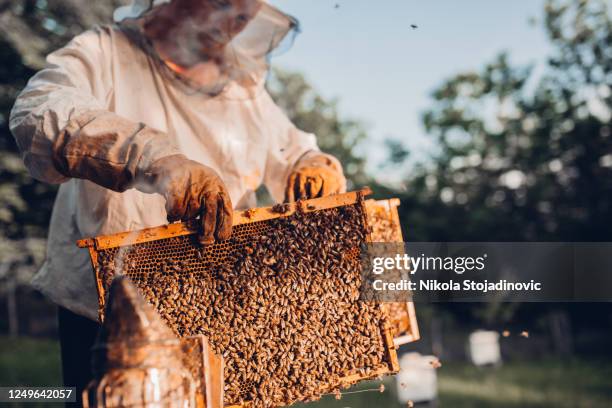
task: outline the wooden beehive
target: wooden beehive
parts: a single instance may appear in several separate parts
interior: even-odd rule
[[[394,198],[386,200],[368,200],[365,202],[369,224],[372,230],[371,235],[372,242],[383,242],[387,243],[394,242],[403,243],[403,236],[397,208],[400,203],[399,199]],[[413,302],[390,302],[382,304],[392,323],[394,339],[394,343],[398,346],[418,340],[420,336]]]
[[[335,290],[353,293],[361,274],[360,253],[363,243],[369,241],[368,224],[363,196],[369,191],[361,191],[273,207],[253,209],[235,213],[232,239],[201,248],[197,241],[195,226],[183,223],[82,240],[78,244],[89,249],[98,290],[100,320],[104,319],[106,292],[114,274],[127,275],[154,305],[179,336],[204,334],[225,358],[226,405],[245,404],[276,406],[287,405],[299,400],[309,400],[358,381],[396,372],[399,368],[393,340],[392,327],[379,306],[359,302],[357,296],[350,301],[338,296]],[[222,305],[240,305],[249,283],[245,276],[232,275],[230,266],[246,260],[252,243],[262,237],[286,233],[308,219],[309,214],[324,218],[328,223],[309,230],[311,242],[320,244],[325,242],[324,232],[337,240],[329,243],[343,248],[342,253],[334,251],[310,262],[318,266],[295,273],[292,269],[308,256],[308,248],[285,239],[285,259],[261,271],[262,276],[253,275],[248,278],[255,281],[268,272],[270,279],[270,290],[282,294],[274,303],[305,313],[283,282],[292,282],[293,290],[304,290],[310,274],[323,274],[331,280],[333,276],[332,258],[339,257],[340,261],[350,266],[349,271],[343,270],[345,280],[339,280],[334,290],[315,288],[324,292],[321,299],[331,298],[325,311],[327,317],[315,316],[296,322],[290,319],[265,320],[265,316],[275,315],[276,310],[264,308],[252,321],[236,323],[236,316],[227,317],[216,309]],[[183,309],[179,315],[163,307],[165,301],[156,289],[160,276],[165,281],[174,280],[179,288],[175,294]],[[243,367],[263,355],[272,355],[266,364],[275,364],[279,354],[279,346],[294,362],[282,360],[269,378]],[[363,242],[353,242],[350,248],[345,245],[334,223],[348,220],[363,233]],[[349,348],[349,333],[364,344],[371,343],[371,352],[358,353]],[[262,390],[281,381],[274,376],[283,376],[282,386],[270,393],[270,400],[260,401]],[[331,324],[335,306],[353,314]],[[315,334],[319,330],[338,338],[326,345]],[[256,343],[244,343],[241,337],[243,332],[259,334]],[[264,336],[281,333],[279,343],[269,346]],[[195,289],[187,284],[196,286],[209,296],[191,297]],[[357,330],[350,325],[369,318],[368,324]],[[203,304],[207,319],[197,320],[192,317],[200,312]],[[327,367],[327,372],[312,373],[313,368]],[[270,297],[270,293],[262,293],[257,296],[263,299]],[[343,356],[344,366],[337,363],[339,354]],[[288,385],[286,376],[296,383]],[[240,314],[253,310],[245,307]],[[112,272],[104,266],[113,264]],[[174,266],[167,267],[171,258]]]

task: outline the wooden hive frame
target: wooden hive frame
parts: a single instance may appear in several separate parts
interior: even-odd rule
[[[108,249],[122,247],[128,247],[137,244],[197,234],[197,226],[193,223],[176,223],[137,231],[101,236],[79,240],[77,244],[80,248],[88,248],[93,268],[97,289],[99,309],[99,319],[103,322],[106,291],[102,279],[99,275],[99,252]],[[306,213],[328,209],[360,203],[366,215],[363,197],[372,192],[367,188],[360,191],[353,192],[298,202],[298,203],[287,204],[281,213],[272,207],[264,207],[234,212],[233,219],[234,226],[275,219],[281,217],[287,217],[299,211]],[[380,335],[383,341],[386,352],[386,360],[387,366],[365,374],[358,373],[342,377],[337,384],[329,384],[320,392],[323,393],[335,388],[348,386],[358,381],[377,377],[399,371],[399,365],[393,337],[393,328],[388,321],[382,321],[380,329]],[[364,227],[368,228],[368,220],[364,217]],[[369,234],[366,234],[368,242],[370,240]]]
[[[394,344],[398,346],[419,340],[420,336],[416,315],[415,307],[413,302],[404,302],[394,305],[403,309],[403,313],[398,316],[390,315],[395,331]],[[369,215],[375,211],[382,212],[386,218],[390,221],[394,229],[393,234],[396,238],[396,242],[400,243],[404,241],[398,211],[400,200],[397,198],[382,200],[376,200],[370,199],[365,202],[366,208]],[[375,222],[374,217],[369,216],[370,225]]]

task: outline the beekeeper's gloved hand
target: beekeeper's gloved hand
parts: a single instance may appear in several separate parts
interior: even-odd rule
[[[140,123],[136,123],[108,111],[98,110],[75,115],[59,133],[52,146],[52,160],[54,168],[64,177],[86,179],[106,188],[119,192],[132,188],[148,193],[158,193],[166,197],[166,208],[169,222],[201,217],[201,227],[200,240],[205,243],[230,238],[232,223],[232,206],[230,197],[223,183],[214,170],[199,163],[189,160],[179,152],[169,135]]]
[[[154,191],[164,196],[166,200],[166,209],[169,222],[190,220],[200,216],[200,241],[204,244],[212,243],[215,239],[224,240],[230,238],[232,227],[232,205],[229,193],[219,175],[212,169],[197,162],[190,160],[182,154],[178,154],[158,159],[143,172],[140,190],[146,190],[148,185]]]
[[[285,194],[285,202],[292,202],[302,199],[316,198],[344,192],[346,191],[346,180],[343,174],[342,168],[338,160],[332,156],[318,152],[311,151],[307,153],[297,162],[289,176],[287,183]]]

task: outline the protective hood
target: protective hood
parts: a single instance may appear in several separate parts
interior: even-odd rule
[[[269,58],[274,53],[288,49],[299,30],[299,21],[261,0],[134,0],[131,5],[118,8],[114,15],[115,21],[155,59],[166,73],[177,79],[190,90],[214,96],[222,92],[229,83],[235,82],[246,88],[261,88],[269,67]]]

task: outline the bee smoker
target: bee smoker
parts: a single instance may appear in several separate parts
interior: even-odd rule
[[[179,407],[188,408],[198,406],[196,395],[196,382],[184,363],[182,343],[170,330],[151,306],[147,304],[127,278],[116,278],[111,287],[106,319],[94,347],[92,362],[94,378],[83,393],[83,404],[86,408],[93,407],[101,408],[122,407]]]

